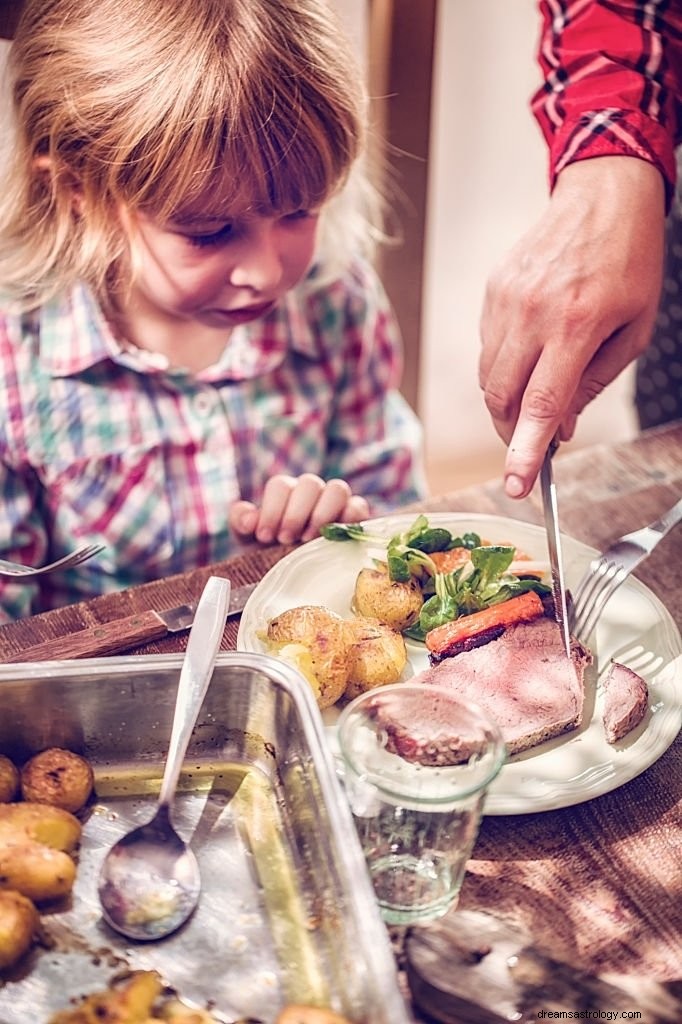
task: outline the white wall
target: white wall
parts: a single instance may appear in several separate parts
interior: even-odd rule
[[[368,0],[333,0],[333,5],[336,9],[346,31],[355,44],[361,59],[365,62],[367,55],[367,32]]]
[[[493,429],[477,385],[478,322],[486,277],[495,263],[542,211],[547,196],[545,147],[528,107],[528,100],[540,77],[534,55],[538,20],[535,0],[440,0],[437,33],[424,294],[423,351],[420,409],[425,428],[428,461],[460,467],[466,477],[489,477],[501,466],[504,451]],[[602,438],[630,437],[636,430],[631,400],[632,373],[628,371],[582,414],[574,444],[594,443]],[[366,0],[334,0],[342,18],[355,39],[362,56],[366,56]],[[7,45],[0,46],[0,71]]]
[[[528,107],[529,98],[541,78],[534,55],[539,21],[535,0],[440,0],[439,9],[429,189],[421,404],[430,461],[484,465],[483,477],[504,452],[490,423],[477,383],[478,323],[486,277],[498,259],[542,212],[548,193],[544,142]],[[633,374],[628,371],[587,409],[581,418],[574,445],[630,435],[636,430],[631,400]]]

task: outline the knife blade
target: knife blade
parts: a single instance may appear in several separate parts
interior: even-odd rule
[[[556,488],[553,477],[552,458],[558,447],[556,437],[550,444],[545,455],[540,472],[540,481],[551,573],[551,578],[555,618],[561,630],[566,654],[570,660],[570,640],[565,580],[560,533],[559,528]]]
[[[188,631],[194,620],[197,605],[182,605],[175,608],[159,611],[148,610],[83,629],[68,635],[52,639],[26,649],[2,660],[3,664],[109,656],[173,633]],[[241,612],[258,584],[252,583],[232,589],[227,612],[227,619]]]

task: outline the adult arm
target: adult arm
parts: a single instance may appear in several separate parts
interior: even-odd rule
[[[496,429],[509,446],[505,468],[506,488],[511,497],[529,493],[550,439],[558,431],[565,440],[572,435],[579,412],[648,345],[661,286],[665,206],[674,184],[674,146],[679,118],[682,12],[657,3],[542,3],[543,23],[540,57],[546,81],[534,100],[534,109],[550,147],[550,173],[553,191],[545,213],[495,269],[488,283],[481,319],[480,383]]]

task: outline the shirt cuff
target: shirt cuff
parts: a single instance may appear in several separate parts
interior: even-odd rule
[[[558,176],[565,167],[576,161],[603,156],[628,156],[644,160],[654,165],[664,177],[666,198],[666,212],[670,207],[675,192],[676,168],[674,141],[667,129],[638,111],[608,110],[584,111],[578,118],[565,121],[552,140],[550,152],[550,190],[554,189]]]

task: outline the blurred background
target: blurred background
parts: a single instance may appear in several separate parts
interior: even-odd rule
[[[499,475],[505,451],[492,427],[477,384],[478,324],[486,278],[499,258],[538,217],[547,199],[545,146],[529,110],[529,98],[541,79],[535,57],[539,21],[536,0],[334,0],[365,64],[372,103],[375,154],[388,164],[383,183],[391,198],[391,227],[403,240],[381,251],[379,268],[400,321],[405,347],[404,393],[422,419],[425,431],[427,471],[432,492],[442,492]],[[632,400],[634,371],[624,372],[582,415],[572,447],[631,436],[637,431]],[[0,0],[0,36],[10,37],[22,0]],[[7,48],[0,45],[0,70]]]
[[[392,176],[403,191],[393,198],[405,241],[382,256],[382,274],[403,328],[406,353],[405,392],[424,422],[428,474],[432,491],[439,492],[490,478],[502,472],[504,448],[492,427],[477,384],[478,324],[486,279],[495,264],[542,212],[548,196],[545,145],[529,109],[530,96],[541,81],[535,55],[540,22],[535,0],[334,0],[358,41],[367,64],[376,127],[388,140]],[[633,436],[637,429],[633,403],[634,369],[630,368],[589,406],[581,418],[572,447]]]

